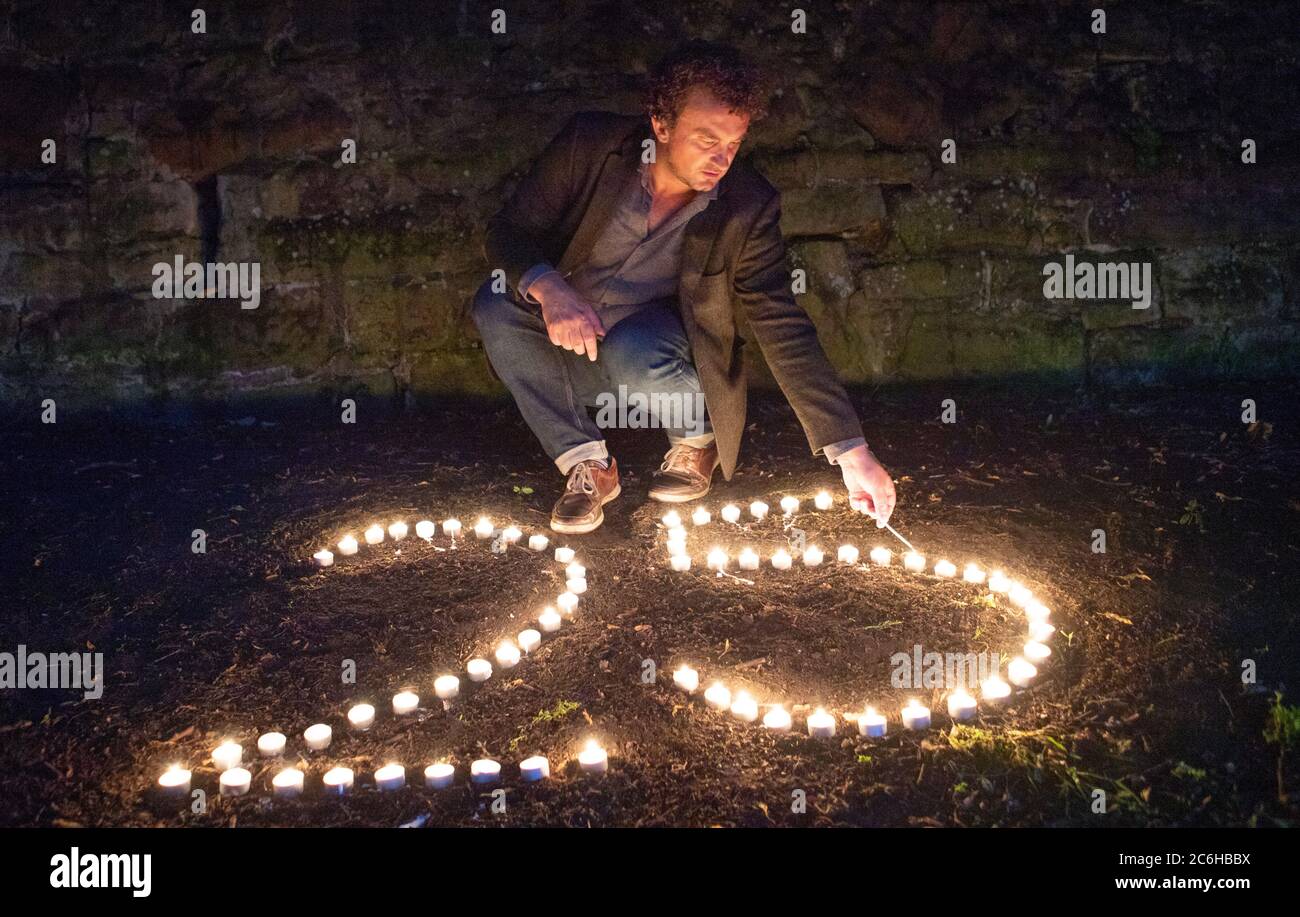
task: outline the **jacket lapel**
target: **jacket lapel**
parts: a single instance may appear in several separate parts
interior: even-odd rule
[[[608,222],[621,191],[634,176],[640,163],[641,141],[651,136],[649,122],[642,119],[623,139],[619,145],[606,154],[595,189],[581,221],[556,268],[566,276],[588,257],[600,232]]]

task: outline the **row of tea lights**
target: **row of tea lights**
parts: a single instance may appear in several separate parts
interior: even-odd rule
[[[406,521],[396,520],[386,527],[376,522],[365,529],[362,535],[365,544],[373,546],[383,543],[386,537],[395,542],[403,541],[408,535],[410,530]],[[490,517],[483,516],[478,519],[473,528],[474,536],[480,540],[491,538],[499,532]],[[341,538],[336,546],[339,555],[350,556],[357,554],[361,543],[353,534],[347,533]],[[430,542],[437,533],[438,525],[434,522],[426,519],[415,523],[415,536]],[[443,534],[451,538],[453,542],[462,535],[463,525],[457,518],[448,518],[441,523]],[[502,542],[507,545],[519,543],[524,534],[517,526],[511,525],[499,531]],[[334,565],[336,554],[326,547],[313,554],[313,562],[321,568]],[[530,535],[526,545],[535,552],[545,551],[549,543],[548,536],[539,533]]]

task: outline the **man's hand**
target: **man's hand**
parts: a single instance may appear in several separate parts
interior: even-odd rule
[[[895,505],[895,489],[892,480],[887,472],[865,445],[860,445],[842,454],[836,459],[850,497],[850,504],[853,509],[874,517],[881,528],[889,520]]]
[[[557,271],[540,276],[529,288],[528,292],[540,302],[543,317],[552,343],[580,355],[586,353],[592,362],[597,359],[597,340],[605,334],[605,330],[591,303],[579,295],[562,277]]]

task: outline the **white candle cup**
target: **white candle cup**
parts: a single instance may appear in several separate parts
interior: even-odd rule
[[[739,507],[733,504],[729,504],[720,509],[720,516],[726,522],[736,524],[739,520],[741,512]]]
[[[1021,584],[1017,583],[1013,583],[1008,592],[1008,596],[1011,602],[1017,606],[1023,608],[1035,601],[1032,592]]]
[[[608,756],[606,751],[598,745],[595,739],[589,739],[583,751],[579,753],[578,758],[580,769],[585,773],[596,775],[603,775],[607,773],[608,767]]]
[[[887,735],[887,718],[869,706],[858,718],[858,731],[861,736],[871,738],[879,738]]]
[[[710,512],[703,507],[698,507],[692,514],[692,521],[695,526],[702,526],[708,524],[712,517]]]
[[[482,540],[491,537],[495,530],[495,526],[489,518],[485,517],[480,517],[474,527],[475,538]]]
[[[377,524],[373,524],[366,529],[364,533],[365,542],[369,545],[375,545],[383,542],[385,535],[383,527]]]
[[[872,562],[881,566],[886,566],[890,565],[892,558],[892,552],[884,547],[878,546],[870,551],[869,556]]]
[[[819,708],[815,712],[809,715],[806,722],[808,735],[815,739],[826,739],[834,737],[836,730],[836,724],[834,716]]]
[[[438,699],[445,701],[449,701],[458,697],[460,690],[460,681],[458,677],[454,675],[446,674],[435,679],[434,686],[435,693]]]
[[[916,552],[909,551],[904,556],[904,565],[907,570],[911,572],[924,572],[926,565],[926,557]]]
[[[391,763],[375,770],[374,777],[377,789],[383,792],[395,791],[405,786],[405,769],[402,764]]]
[[[980,686],[982,699],[986,702],[995,704],[1003,701],[1011,694],[1011,686],[996,675],[982,681]]]
[[[689,570],[691,566],[691,559],[689,555],[685,554],[674,555],[670,559],[670,564],[673,571],[680,572],[684,572]]]
[[[518,634],[517,641],[520,648],[525,654],[530,654],[540,646],[541,640],[541,635],[539,631],[530,628],[522,631]]]
[[[323,549],[313,554],[313,560],[317,567],[326,568],[334,565],[334,554],[327,549]]]
[[[471,783],[482,785],[495,783],[499,779],[501,768],[500,763],[491,759],[478,759],[471,763]]]
[[[1023,655],[1029,662],[1037,664],[1047,659],[1051,654],[1051,649],[1045,644],[1034,640],[1030,640],[1024,644],[1023,651]]]
[[[1031,622],[1041,622],[1046,623],[1050,616],[1050,609],[1040,602],[1034,601],[1030,601],[1024,607],[1024,612],[1027,618]]]
[[[358,704],[349,709],[347,715],[351,727],[359,731],[366,731],[373,725],[375,718],[375,708],[369,704]]]
[[[269,732],[259,736],[257,743],[258,751],[262,757],[276,757],[282,755],[287,743],[286,735],[278,732]]]
[[[392,709],[394,714],[400,716],[407,715],[416,711],[419,705],[419,696],[413,692],[407,691],[396,693],[392,698]]]
[[[501,532],[503,541],[507,544],[514,544],[519,542],[522,537],[522,532],[517,526],[510,525]]]
[[[1045,643],[1055,632],[1056,628],[1050,624],[1043,621],[1029,621],[1029,639],[1036,642]]]
[[[315,724],[304,730],[303,737],[308,749],[312,751],[319,751],[328,748],[332,741],[332,728],[325,724]]]
[[[440,762],[428,765],[424,772],[426,786],[432,789],[446,789],[454,783],[455,771],[454,766],[448,763]]]
[[[770,560],[772,567],[779,570],[788,570],[791,568],[793,559],[789,552],[783,548],[777,550],[772,556]]]
[[[554,552],[554,558],[557,562],[566,564],[574,560],[575,554],[575,550],[569,547],[557,547]]]
[[[554,633],[560,629],[562,622],[562,618],[554,608],[548,606],[539,614],[538,621],[540,627],[543,633]]]
[[[740,569],[753,571],[759,569],[760,563],[760,557],[755,551],[749,548],[743,548],[738,558],[738,565]]]
[[[831,494],[826,491],[819,491],[814,498],[814,504],[817,509],[822,511],[829,510],[833,504],[833,499]]]
[[[346,556],[355,555],[359,549],[359,545],[355,537],[351,535],[347,535],[339,541],[337,546],[341,555]]]
[[[699,672],[689,666],[682,664],[673,674],[673,680],[676,687],[688,694],[693,694],[698,690],[699,682]]]
[[[804,565],[810,567],[815,567],[820,565],[824,559],[824,555],[821,549],[814,545],[805,549],[802,558]]]
[[[682,524],[682,520],[680,514],[675,510],[670,510],[660,519],[666,529],[674,529],[679,528]]]
[[[995,570],[989,576],[987,581],[988,587],[993,593],[1005,594],[1011,589],[1011,581],[999,570]]]
[[[449,518],[442,523],[443,533],[454,539],[462,532],[462,524],[457,518]]]
[[[946,559],[941,559],[934,564],[934,575],[944,578],[950,578],[956,575],[957,569],[955,565]]]
[[[192,776],[191,771],[178,765],[172,765],[159,776],[158,783],[159,790],[165,795],[172,796],[189,796],[192,784]]]
[[[731,692],[723,684],[714,682],[705,692],[704,697],[707,704],[711,707],[718,710],[729,710],[731,703]]]
[[[782,705],[776,705],[767,711],[764,715],[762,722],[763,727],[774,732],[785,732],[791,729],[792,719],[790,714]]]
[[[568,616],[572,616],[578,605],[579,601],[577,594],[570,591],[566,591],[557,597],[556,604],[563,615]]]
[[[422,520],[417,522],[415,531],[418,538],[428,541],[436,534],[436,527],[435,523],[429,520]]]
[[[798,511],[800,506],[800,501],[796,498],[792,496],[785,496],[780,501],[780,506],[784,514],[788,516],[792,515]]]
[[[963,689],[957,689],[950,693],[947,698],[946,703],[949,716],[954,721],[965,721],[974,717],[977,710],[976,699]]]
[[[913,699],[909,701],[907,705],[902,708],[901,717],[905,729],[916,731],[928,729],[931,721],[931,714],[929,709]]]
[[[751,514],[756,521],[761,521],[765,518],[769,511],[769,507],[765,502],[759,501],[753,501],[750,505],[749,509]]]
[[[963,581],[970,583],[979,584],[984,582],[986,578],[986,574],[975,563],[968,563],[963,571]]]
[[[566,581],[566,590],[576,595],[584,595],[588,588],[587,581],[584,577],[580,579],[570,579]]]
[[[404,539],[408,533],[408,525],[403,521],[395,521],[389,525],[387,530],[389,537],[396,541]]]
[[[238,766],[242,760],[242,746],[238,743],[227,741],[216,747],[212,753],[212,761],[218,771],[224,771]]]
[[[837,559],[840,564],[853,565],[857,563],[859,558],[859,550],[855,546],[846,544],[839,547],[837,553]]]
[[[479,683],[484,682],[490,678],[492,674],[492,665],[488,660],[480,658],[475,658],[468,661],[466,668],[467,674],[471,682]]]
[[[321,779],[326,794],[341,796],[347,794],[353,788],[354,776],[352,769],[345,767],[335,767],[326,772]]]
[[[708,568],[721,571],[726,569],[728,561],[728,557],[725,551],[716,547],[709,551],[706,561]]]
[[[730,709],[732,715],[744,722],[754,722],[758,717],[758,706],[756,700],[746,692],[740,691],[733,697]]]
[[[545,756],[537,755],[524,759],[519,765],[521,779],[525,782],[538,782],[550,776],[550,768],[549,761]]]
[[[247,769],[240,767],[233,767],[222,772],[219,779],[219,791],[221,796],[241,796],[247,793],[251,785],[251,774]]]
[[[1037,668],[1030,662],[1022,657],[1017,657],[1008,664],[1007,677],[1010,682],[1018,687],[1025,688],[1037,674]]]
[[[687,554],[688,550],[684,540],[669,540],[667,543],[667,549],[670,557],[675,557]]]
[[[275,774],[272,780],[273,796],[280,798],[296,798],[302,794],[304,786],[304,773],[296,768],[284,768]]]
[[[495,658],[498,667],[503,670],[508,670],[514,668],[520,660],[521,656],[519,648],[510,640],[504,640],[495,650]]]
[[[539,553],[546,550],[550,541],[547,536],[540,534],[534,534],[529,537],[528,545],[529,549]]]

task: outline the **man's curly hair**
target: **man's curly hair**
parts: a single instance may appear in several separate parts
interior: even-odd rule
[[[732,111],[749,114],[751,121],[758,121],[767,114],[768,91],[763,74],[734,48],[724,44],[695,40],[682,45],[665,56],[656,66],[650,76],[646,102],[647,114],[661,120],[670,127],[677,121],[691,87],[705,87]]]

